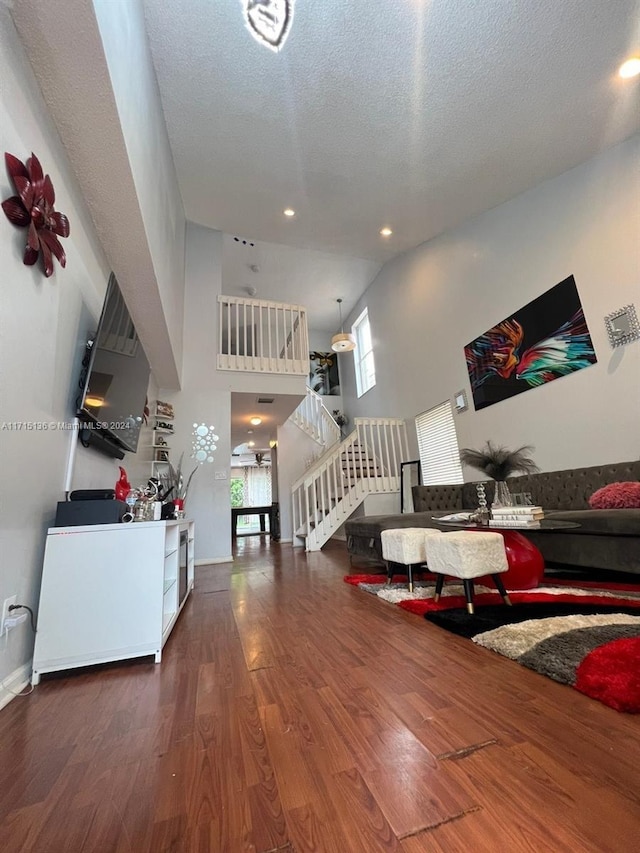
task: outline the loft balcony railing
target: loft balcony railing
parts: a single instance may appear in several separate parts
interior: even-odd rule
[[[255,299],[220,295],[218,299],[219,307],[219,349],[216,366],[222,370],[262,372],[280,374],[307,375],[309,371],[309,347],[306,309],[301,306]]]

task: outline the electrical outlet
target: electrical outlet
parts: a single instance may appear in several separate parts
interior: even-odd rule
[[[2,616],[0,622],[0,636],[3,636],[5,633],[5,620],[9,612],[9,607],[17,603],[17,594],[5,599],[3,606],[2,612]]]

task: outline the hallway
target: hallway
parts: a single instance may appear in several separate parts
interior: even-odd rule
[[[640,833],[640,719],[616,712],[341,582],[350,565],[343,544],[331,543],[322,552],[308,553],[257,536],[237,539],[235,563],[197,568],[195,589],[164,650],[162,663],[130,662],[43,680],[30,697],[14,699],[0,714],[0,815],[4,852],[33,851],[40,853],[216,853],[317,851],[321,853],[500,851],[631,851]]]

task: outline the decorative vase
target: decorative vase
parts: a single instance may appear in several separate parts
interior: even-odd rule
[[[501,480],[495,481],[494,498],[491,508],[511,507],[513,504],[512,496],[506,481]]]

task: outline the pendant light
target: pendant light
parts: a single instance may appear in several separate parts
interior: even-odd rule
[[[341,308],[342,299],[338,297],[337,301],[339,308],[340,325],[341,331],[340,333],[333,336],[331,342],[331,349],[336,352],[346,352],[354,350],[356,347],[356,342],[354,337],[352,334],[344,332]]]

